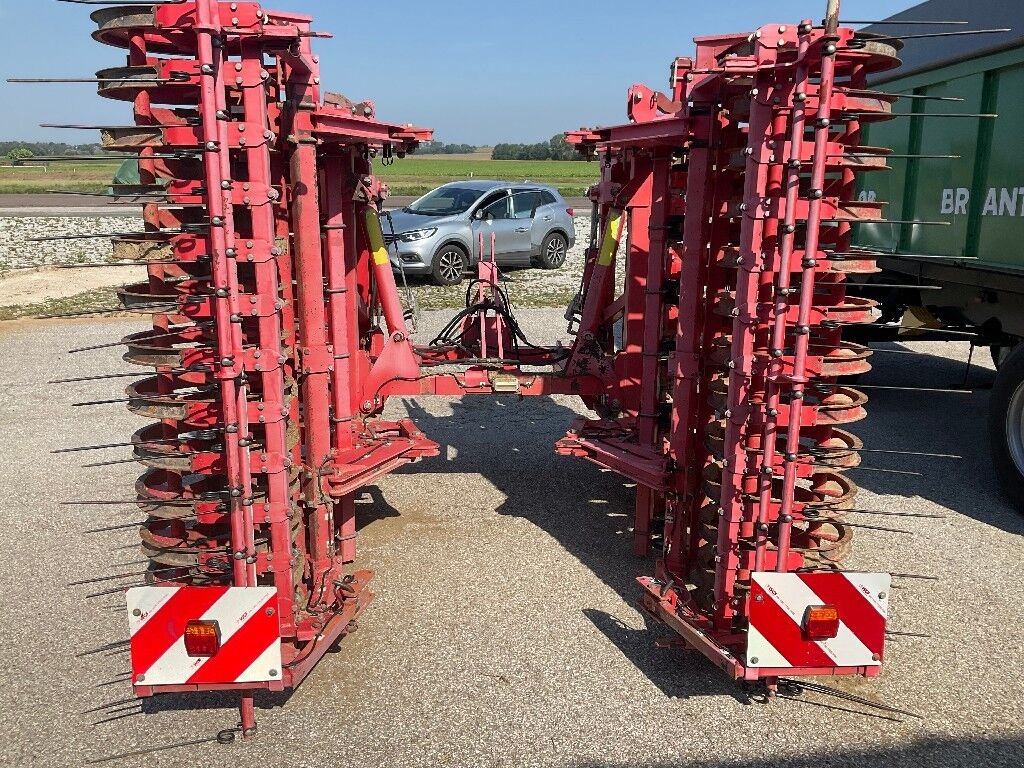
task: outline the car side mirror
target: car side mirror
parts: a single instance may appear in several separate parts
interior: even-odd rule
[[[478,209],[472,213],[472,220],[480,221],[484,219],[485,213],[484,209]]]

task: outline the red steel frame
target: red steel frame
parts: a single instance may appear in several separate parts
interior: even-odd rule
[[[135,434],[136,458],[149,468],[137,485],[151,585],[275,586],[284,666],[279,678],[260,684],[149,686],[133,677],[139,695],[199,689],[241,689],[243,731],[254,733],[253,690],[295,688],[371,600],[369,571],[355,571],[355,492],[384,474],[438,449],[411,421],[381,418],[386,399],[394,395],[578,395],[599,417],[578,420],[556,449],[612,469],[637,482],[633,551],[642,556],[659,549],[656,574],[641,580],[644,606],[734,677],[772,683],[783,670],[747,667],[742,660],[752,572],[836,569],[849,548],[850,528],[843,523],[857,487],[841,473],[857,464],[858,441],[839,426],[863,417],[863,395],[837,383],[839,376],[867,371],[866,350],[841,342],[841,324],[870,320],[872,303],[844,296],[847,273],[874,270],[870,257],[849,252],[851,221],[879,219],[880,206],[852,201],[855,172],[884,167],[884,151],[858,146],[860,122],[888,117],[892,100],[865,91],[865,74],[896,65],[893,49],[832,25],[765,26],[751,34],[698,39],[696,58],[675,60],[669,94],[630,88],[627,125],[568,134],[581,151],[601,159],[602,182],[593,188],[594,224],[581,293],[572,307],[578,328],[572,349],[521,345],[490,261],[481,257],[477,296],[463,323],[459,344],[416,346],[406,324],[378,214],[386,190],[372,175],[373,156],[404,156],[431,132],[376,121],[373,104],[322,93],[310,17],[265,11],[253,2],[192,1],[97,11],[98,41],[128,49],[128,66],[100,83],[100,95],[134,103],[136,125],[104,129],[106,148],[139,154],[147,233],[115,240],[117,256],[146,263],[150,280],[121,292],[125,308],[154,315],[153,332],[126,338],[126,360],[155,368],[155,376],[128,387],[129,408],[158,422]],[[784,669],[795,674],[877,674],[878,666]]]

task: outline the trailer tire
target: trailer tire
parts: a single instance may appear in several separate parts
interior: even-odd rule
[[[1024,345],[1020,345],[1001,362],[991,393],[988,418],[989,438],[993,464],[1001,490],[1006,497],[1018,510],[1024,513]]]

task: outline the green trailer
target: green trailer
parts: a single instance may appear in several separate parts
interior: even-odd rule
[[[1009,498],[1024,509],[1024,338],[1024,3],[1001,0],[931,0],[893,17],[888,23],[868,29],[879,34],[900,36],[975,29],[1012,28],[1008,33],[909,38],[902,53],[903,67],[871,83],[880,90],[911,96],[898,102],[896,111],[907,116],[865,127],[865,143],[892,149],[891,172],[865,175],[859,194],[861,199],[887,201],[886,218],[903,223],[860,225],[857,242],[897,255],[878,259],[884,271],[872,278],[877,284],[920,285],[921,289],[873,289],[864,294],[881,300],[883,319],[892,322],[911,315],[928,327],[971,333],[974,343],[990,347],[999,372],[991,397],[989,428],[995,471]],[[970,25],[960,28],[891,23],[909,20],[967,20]]]

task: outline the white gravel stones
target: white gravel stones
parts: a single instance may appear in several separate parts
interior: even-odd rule
[[[110,260],[112,251],[109,239],[103,236],[99,237],[57,241],[33,242],[29,238],[71,235],[100,234],[141,231],[143,227],[141,218],[118,216],[108,216],[92,218],[65,216],[33,217],[0,218],[0,275],[12,270],[41,267],[64,264],[103,263]]]

